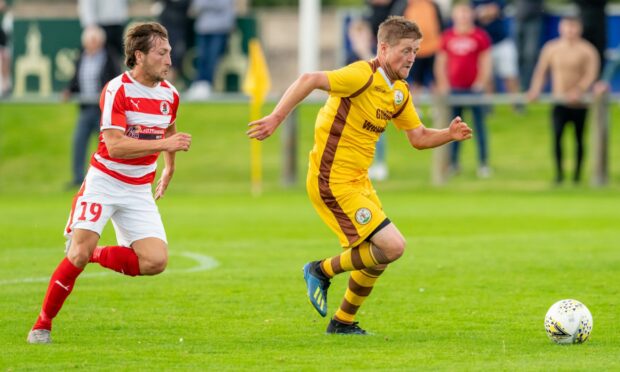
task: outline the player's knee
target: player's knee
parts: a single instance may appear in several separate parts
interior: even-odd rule
[[[81,268],[85,267],[88,263],[90,258],[88,254],[84,252],[78,251],[72,251],[67,254],[67,256],[68,260],[75,266],[79,268]]]
[[[67,254],[67,259],[75,266],[79,268],[84,268],[88,263],[91,257],[92,251],[86,244],[80,243],[73,243]]]
[[[141,261],[141,275],[156,275],[164,272],[167,266],[168,259],[164,256],[160,257],[147,259],[143,264]]]
[[[134,242],[132,246],[138,255],[140,271],[141,275],[156,275],[162,273],[166,268],[168,260],[167,245],[164,241],[156,238],[149,238]]]
[[[404,253],[406,245],[406,241],[403,237],[399,237],[393,240],[390,245],[388,250],[386,250],[385,254],[389,262],[393,262],[399,259]]]

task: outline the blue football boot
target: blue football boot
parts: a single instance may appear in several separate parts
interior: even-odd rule
[[[310,302],[320,315],[324,318],[327,314],[327,291],[330,285],[330,280],[324,276],[320,270],[320,262],[317,261],[306,263],[303,268],[304,277],[307,287],[307,294]]]

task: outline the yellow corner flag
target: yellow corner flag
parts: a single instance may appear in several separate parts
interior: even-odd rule
[[[259,41],[255,38],[249,41],[249,64],[243,85],[243,92],[250,96],[252,103],[256,103],[260,106],[264,102],[265,98],[271,87],[271,82],[269,72],[261,46]],[[259,119],[259,117],[252,119],[255,120]]]
[[[250,121],[254,121],[261,118],[261,109],[267,94],[271,86],[271,82],[269,72],[260,43],[256,38],[249,40],[249,64],[242,88],[244,93],[250,96]],[[255,139],[251,139],[251,176],[252,194],[259,195],[262,191],[262,166],[261,143]]]

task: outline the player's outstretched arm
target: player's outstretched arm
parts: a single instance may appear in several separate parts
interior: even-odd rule
[[[183,132],[176,133],[169,137],[159,140],[139,140],[125,136],[122,130],[112,129],[105,129],[102,133],[105,144],[111,157],[121,159],[131,159],[149,155],[163,151],[171,152],[184,151],[188,151],[191,144],[191,135]]]
[[[460,141],[472,138],[472,129],[458,116],[453,119],[448,128],[440,129],[426,128],[423,124],[416,128],[406,131],[409,141],[414,148],[421,149],[433,148],[452,141]]]
[[[156,201],[157,200],[163,197],[172,178],[175,170],[175,158],[176,152],[171,152],[165,151],[162,153],[164,161],[164,168],[162,171],[160,179],[158,180],[154,195]],[[177,133],[176,130],[176,123],[174,123],[167,128],[165,137],[167,138],[172,136]]]
[[[316,89],[330,91],[330,84],[326,73],[322,72],[303,73],[286,91],[272,112],[272,113],[258,120],[249,123],[249,129],[246,133],[248,137],[257,139],[262,141],[272,135],[275,131],[297,104],[304,100],[310,93]]]

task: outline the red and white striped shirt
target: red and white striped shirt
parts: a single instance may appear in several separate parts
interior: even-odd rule
[[[115,129],[123,130],[126,136],[140,140],[150,140],[163,139],[167,128],[175,122],[179,101],[178,91],[168,81],[162,81],[155,87],[148,87],[141,84],[132,78],[129,72],[125,72],[107,83],[102,92],[100,100],[101,115],[100,130]],[[91,159],[92,166],[114,178],[129,184],[140,185],[152,183],[155,177],[158,153],[131,159],[120,159],[111,157],[100,133],[98,149]]]

